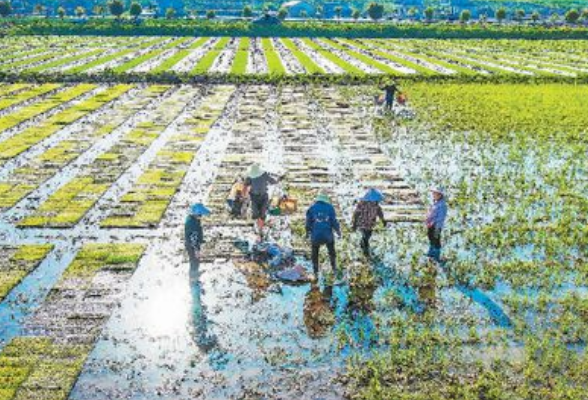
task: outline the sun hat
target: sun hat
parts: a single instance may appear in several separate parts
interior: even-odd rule
[[[331,200],[329,196],[326,193],[322,192],[318,194],[315,200],[317,202],[323,202],[329,204],[331,204]]]
[[[436,186],[438,187],[434,187],[430,188],[430,191],[435,193],[439,193],[441,196],[445,197],[445,191],[444,187],[440,186]]]
[[[192,215],[198,215],[205,216],[211,214],[210,210],[207,208],[201,203],[195,203],[197,204],[193,204],[190,208],[190,211]]]
[[[261,169],[259,165],[260,164],[254,163],[256,164],[252,164],[249,170],[248,174],[249,178],[254,179],[259,177],[263,175],[264,172]]]
[[[380,202],[384,200],[385,198],[383,194],[379,191],[371,187],[362,199],[363,201],[376,202]]]

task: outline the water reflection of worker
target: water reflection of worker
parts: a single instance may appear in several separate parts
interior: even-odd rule
[[[324,292],[321,292],[320,287],[316,284],[312,284],[309,291],[306,293],[303,310],[304,312],[303,318],[308,334],[312,338],[319,338],[325,336],[330,330],[335,322],[334,311],[331,306],[332,290],[332,286],[326,287]]]
[[[195,333],[195,341],[198,347],[205,351],[209,350],[216,345],[216,339],[212,336],[208,335],[207,330],[208,325],[207,320],[206,313],[201,300],[201,285],[199,280],[200,254],[201,246],[204,241],[204,236],[201,221],[201,217],[211,213],[202,203],[197,203],[190,207],[190,215],[186,218],[185,227],[185,244],[190,260],[189,277],[193,304],[192,305],[192,311]]]
[[[204,352],[208,352],[217,345],[217,341],[216,337],[208,332],[209,325],[205,306],[202,302],[201,294],[202,290],[200,281],[199,280],[199,263],[195,263],[190,265],[189,275],[190,279],[190,286],[192,298],[192,315],[194,327],[194,339],[197,346]]]
[[[371,314],[375,307],[373,297],[377,287],[371,271],[365,270],[362,279],[358,279],[350,285],[347,294],[347,299],[345,311],[340,317],[341,321],[340,326],[345,332],[342,336],[346,338],[347,342],[343,349],[344,351],[353,348],[369,349],[378,339],[377,330]]]

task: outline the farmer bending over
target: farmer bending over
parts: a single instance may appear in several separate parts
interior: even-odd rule
[[[335,242],[333,232],[336,232],[339,238],[341,238],[341,229],[334,209],[329,198],[326,194],[322,193],[317,196],[314,204],[308,210],[306,214],[306,236],[311,238],[312,257],[311,255],[315,279],[318,279],[319,267],[319,250],[322,245],[326,245],[329,254],[330,262],[333,271],[337,276],[336,284],[342,283],[340,275],[336,265],[336,257]]]
[[[279,179],[271,176],[269,173],[262,171],[258,164],[253,164],[250,169],[245,184],[250,198],[252,211],[252,218],[256,220],[256,225],[260,234],[261,234],[263,229],[269,205],[268,185],[272,184],[276,184]]]

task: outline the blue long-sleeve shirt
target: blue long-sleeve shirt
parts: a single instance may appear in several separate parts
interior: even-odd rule
[[[195,250],[200,251],[201,246],[204,241],[202,226],[200,220],[191,216],[187,216],[185,223],[185,242],[186,248],[190,247],[190,248]]]
[[[334,207],[330,204],[321,201],[317,201],[309,208],[306,214],[306,233],[311,236],[312,243],[326,243],[334,241],[333,232],[337,232],[339,235],[341,234],[339,221],[337,219]]]
[[[427,216],[426,222],[429,227],[433,227],[436,229],[442,230],[444,226],[447,214],[447,205],[445,199],[441,198],[440,200],[434,202],[429,209]]]

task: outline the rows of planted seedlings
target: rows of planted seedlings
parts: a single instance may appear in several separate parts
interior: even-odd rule
[[[61,86],[58,84],[43,84],[45,85],[34,86],[29,88],[25,88],[19,89],[17,85],[14,91],[8,91],[2,94],[2,98],[0,100],[0,111],[4,110],[19,104],[43,95],[52,91],[53,91]]]
[[[105,104],[105,109],[99,109],[89,116],[91,119],[80,124],[71,132],[71,125],[57,123],[52,126],[58,126],[63,130],[68,129],[67,138],[56,142],[41,153],[21,164],[0,181],[0,209],[9,208],[14,206],[22,199],[37,189],[46,181],[62,172],[64,168],[77,159],[86,151],[98,142],[111,135],[137,113],[143,110],[169,88],[164,86],[151,86],[144,88],[133,88],[126,85],[120,85],[113,93],[120,94],[124,99],[116,98],[110,103],[111,96],[101,96],[99,103],[82,102],[82,108],[89,113],[101,104]],[[43,130],[54,131],[50,127],[42,124]]]
[[[14,338],[0,353],[0,369],[3,378],[0,382],[0,392],[5,399],[39,398],[67,399],[72,388],[83,367],[85,361],[101,331],[103,325],[121,299],[120,295],[125,287],[126,281],[131,277],[144,250],[143,245],[127,244],[87,244],[82,247],[76,257],[68,267],[60,280],[51,290],[46,300],[29,321],[23,336]]]
[[[217,119],[221,116],[228,101],[234,89],[230,87],[211,88],[211,93],[205,96],[196,110],[179,125],[176,132],[169,139],[142,174],[112,210],[109,217],[102,222],[102,227],[147,227],[156,226],[160,221],[171,200],[181,185],[188,170],[197,154],[200,145]]]
[[[25,125],[28,122],[36,117],[51,116],[66,108],[71,107],[74,100],[85,99],[95,91],[99,86],[92,84],[81,84],[69,87],[66,87],[62,90],[51,94],[50,96],[18,108],[7,114],[0,116],[0,139],[10,135],[12,128]],[[2,151],[10,153],[11,146],[2,148]]]
[[[21,83],[11,84],[4,83],[0,85],[0,96],[4,96],[13,94],[27,89],[33,86],[32,85],[32,84]]]
[[[0,267],[0,301],[2,301],[13,288],[17,285],[32,271],[37,267],[46,256],[53,246],[50,245],[22,245],[18,246],[4,246],[0,248],[0,256],[2,260],[2,264]]]
[[[105,88],[92,96],[74,104],[67,108],[47,118],[36,125],[27,128],[8,138],[0,143],[0,166],[5,164],[6,162],[28,150],[61,129],[66,126],[95,111],[111,101],[119,97],[128,91],[132,87],[129,85],[119,85]],[[95,88],[92,86],[83,89],[87,91]]]
[[[86,166],[70,181],[55,192],[32,214],[19,222],[19,226],[60,227],[70,227],[76,224],[121,175],[142,155],[178,116],[199,92],[198,88],[182,86],[157,106],[145,121],[139,123],[129,131],[112,147],[100,155],[90,164]]]
[[[442,76],[447,75],[514,75],[548,77],[573,77],[586,74],[588,70],[587,60],[576,50],[584,48],[581,43],[574,48],[571,41],[562,43],[521,41],[517,44],[489,40],[465,41],[363,39],[291,38],[210,38],[138,37],[126,42],[117,37],[113,43],[120,43],[123,49],[96,37],[87,37],[86,41],[93,46],[82,46],[78,41],[69,52],[63,51],[63,44],[50,51],[42,51],[42,47],[32,51],[15,51],[13,57],[0,64],[0,71],[31,73],[96,73],[109,70],[116,74],[177,72],[192,75],[218,74],[291,75],[321,72],[360,75],[386,74],[395,76],[412,75]],[[16,41],[8,46],[18,47]],[[35,37],[25,39],[34,41]]]

